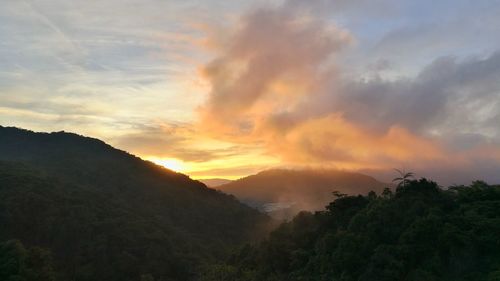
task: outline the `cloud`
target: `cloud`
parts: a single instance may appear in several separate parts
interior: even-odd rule
[[[232,166],[216,168],[209,168],[190,172],[189,175],[196,178],[210,178],[216,175],[226,179],[236,179],[241,178],[248,175],[255,174],[265,169],[273,168],[273,166],[268,166],[260,164],[255,165],[250,165]]]
[[[277,108],[285,109],[293,107],[290,101],[299,100],[303,96],[310,93],[319,82],[314,80],[319,77],[322,71],[321,66],[328,65],[333,55],[351,42],[351,36],[345,31],[337,27],[327,25],[320,20],[312,18],[305,14],[290,13],[284,6],[280,8],[260,8],[244,16],[241,25],[229,40],[228,44],[221,51],[220,55],[203,68],[203,73],[210,83],[212,88],[208,102],[199,109],[207,126],[222,126],[230,133],[253,130],[255,125],[252,121],[260,115],[264,115]],[[290,92],[291,86],[297,89]]]
[[[407,166],[429,173],[441,167],[446,175],[459,171],[461,175],[495,178],[493,171],[499,167],[498,150],[500,144],[499,76],[500,54],[487,55],[499,46],[499,6],[488,1],[448,0],[439,1],[351,0],[200,1],[118,0],[101,1],[6,1],[0,10],[0,37],[9,39],[0,42],[0,123],[40,130],[68,130],[98,137],[138,154],[171,157],[198,164],[199,170],[222,172],[214,167],[240,166],[242,162],[261,167],[277,164],[273,157],[280,157],[282,165],[312,164],[365,169]],[[210,59],[207,52],[215,52],[215,58],[201,67],[202,77],[195,77],[196,66]],[[202,92],[207,84],[211,89],[204,104]],[[201,42],[204,30],[211,32],[210,37]],[[249,169],[236,169],[240,174]],[[197,124],[189,124],[199,116]],[[240,19],[240,12],[249,9]],[[192,111],[199,106],[196,116]]]
[[[110,140],[116,147],[120,147],[139,155],[161,157],[176,158],[184,161],[201,162],[208,161],[216,157],[216,152],[207,150],[200,150],[190,147],[190,139],[195,134],[190,126],[185,124],[165,123],[154,125],[147,125],[135,124],[128,134],[121,135]]]
[[[289,0],[284,2],[284,8],[287,9],[297,11],[305,11],[312,12],[316,15],[341,14],[345,14],[365,17],[370,16],[377,17],[390,15],[399,9],[401,5],[400,1],[392,0],[314,0],[310,1],[296,0]]]
[[[500,168],[500,129],[497,125],[500,121],[500,52],[484,57],[471,57],[463,59],[448,56],[435,59],[416,75],[388,80],[377,76],[371,79],[357,78],[346,74],[336,59],[355,42],[350,32],[313,15],[311,10],[289,1],[281,6],[256,9],[245,15],[226,43],[220,45],[218,56],[203,67],[202,73],[212,87],[207,100],[199,109],[200,129],[213,137],[239,143],[261,143],[269,154],[278,156],[284,163],[300,165],[304,163],[351,169],[389,169],[393,167],[409,166],[420,172],[443,171],[442,180],[451,174],[466,170],[483,162]],[[486,170],[477,174],[499,181],[500,176],[494,176]]]
[[[206,164],[204,169],[213,169],[209,162],[223,160],[227,161],[244,154],[252,152],[252,147],[228,144],[215,143],[209,144],[209,140],[205,139],[190,123],[160,123],[144,122],[151,125],[136,124],[132,123],[128,125],[129,129],[129,133],[120,135],[109,139],[110,142],[118,147],[142,156],[149,158],[174,158],[186,163],[195,163],[201,165]]]
[[[437,59],[425,68],[415,77],[389,81],[377,79],[370,81],[344,81],[340,91],[335,94],[325,95],[321,102],[335,101],[329,110],[342,111],[345,117],[357,123],[383,130],[395,125],[402,126],[423,135],[439,134],[444,135],[462,133],[478,133],[493,137],[500,133],[500,128],[491,126],[493,120],[497,119],[500,111],[500,104],[498,100],[500,93],[500,85],[497,78],[500,74],[500,51],[485,58],[471,58],[461,61],[452,57],[444,57]]]

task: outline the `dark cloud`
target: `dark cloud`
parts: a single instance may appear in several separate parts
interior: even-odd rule
[[[500,131],[500,127],[491,125],[493,120],[497,118],[500,111],[500,84],[498,80],[500,76],[500,51],[486,58],[473,58],[463,61],[448,57],[437,59],[423,70],[414,78],[402,79],[394,81],[375,80],[371,81],[344,81],[342,88],[339,92],[327,93],[324,98],[331,101],[329,111],[341,111],[347,119],[381,130],[385,130],[394,125],[402,126],[421,134],[430,134],[437,131],[443,133],[492,133],[497,136]]]

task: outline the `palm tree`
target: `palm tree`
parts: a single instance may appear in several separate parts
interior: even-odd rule
[[[409,180],[414,178],[414,173],[410,172],[406,172],[405,170],[393,169],[398,172],[400,176],[395,178],[394,178],[392,182],[398,182],[398,187],[403,187],[403,188],[410,182],[411,181]]]

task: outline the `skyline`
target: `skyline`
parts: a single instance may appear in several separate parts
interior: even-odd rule
[[[475,178],[500,182],[500,37],[496,36],[500,30],[500,1],[441,1],[437,4],[430,1],[281,1],[149,1],[7,1],[0,13],[0,65],[0,126],[15,126],[38,131],[69,131],[102,139],[114,146],[197,178],[217,177],[234,179],[271,167],[323,167],[356,170],[383,176],[393,168],[405,168],[446,183],[451,178],[465,183]]]

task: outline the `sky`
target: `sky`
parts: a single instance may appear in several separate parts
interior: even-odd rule
[[[444,0],[440,1],[380,0],[277,0],[270,1],[166,0],[0,0],[0,125],[20,127],[37,131],[68,131],[102,139],[112,145],[195,178],[237,178],[275,167],[302,168],[332,168],[360,171],[386,180],[394,176],[394,168],[405,169],[445,184],[461,184],[477,179],[500,183],[500,32],[500,0]]]

